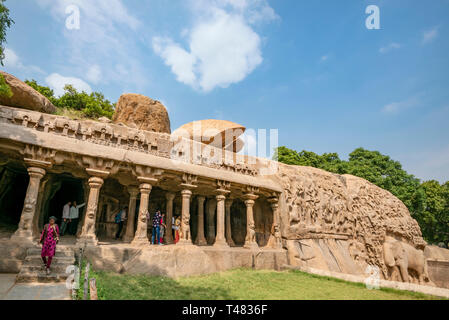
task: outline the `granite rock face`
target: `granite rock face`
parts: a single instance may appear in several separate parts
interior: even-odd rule
[[[379,276],[384,279],[425,284],[431,284],[427,271],[424,249],[427,244],[423,239],[420,228],[403,203],[388,191],[384,190],[365,180],[351,175],[339,175],[309,167],[280,165],[278,177],[284,188],[281,203],[281,223],[284,245],[288,250],[291,264],[301,266],[352,274],[366,274],[375,269]]]
[[[165,107],[160,102],[139,94],[123,94],[119,99],[117,103],[115,113],[113,118],[113,122],[118,123],[122,123],[130,127],[141,130],[171,134],[169,115]]]
[[[14,107],[27,109],[44,113],[53,113],[56,111],[56,107],[44,96],[22,81],[12,75],[2,71],[0,73],[4,77],[6,82],[10,87],[13,93],[12,97],[8,97],[0,96],[0,104],[2,105]]]

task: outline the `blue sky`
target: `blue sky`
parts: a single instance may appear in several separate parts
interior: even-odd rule
[[[173,130],[190,121],[213,118],[230,120],[254,129],[279,129],[279,144],[298,150],[310,150],[318,153],[337,152],[344,160],[357,146],[379,151],[401,162],[406,170],[421,179],[449,180],[449,0],[420,1],[392,0],[320,0],[169,0],[8,0],[7,4],[16,23],[8,33],[7,56],[4,69],[24,80],[33,78],[59,92],[65,82],[70,82],[80,89],[101,91],[113,102],[124,92],[140,93],[163,102],[168,108]],[[368,30],[365,25],[367,5],[377,5],[380,9],[380,30]],[[80,9],[80,29],[68,29],[65,22],[70,15],[66,10],[72,3]]]

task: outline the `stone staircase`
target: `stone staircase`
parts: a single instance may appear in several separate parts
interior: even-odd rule
[[[38,282],[42,283],[55,282],[64,282],[70,274],[66,274],[67,267],[75,264],[75,256],[74,251],[71,247],[57,246],[55,255],[51,265],[51,273],[47,276],[41,257],[41,248],[38,247],[28,248],[26,257],[18,274],[16,280],[18,282]]]

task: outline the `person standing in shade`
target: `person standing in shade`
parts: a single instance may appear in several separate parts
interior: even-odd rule
[[[164,235],[166,230],[166,226],[164,222],[165,216],[165,214],[163,214],[161,215],[160,224],[160,244],[163,244]]]
[[[120,237],[121,231],[122,233],[123,226],[127,216],[127,211],[128,207],[126,206],[121,210],[119,212],[115,217],[115,221],[118,225],[118,230],[116,234],[115,238],[117,241]]]
[[[162,244],[160,242],[160,230],[161,214],[159,210],[158,210],[153,217],[152,230],[152,239],[151,243],[154,244],[155,244],[155,237],[158,244]]]
[[[64,236],[65,233],[67,228],[70,224],[70,210],[71,202],[68,202],[63,208],[62,221],[61,225],[60,234],[62,236]]]
[[[59,241],[59,230],[58,225],[55,223],[57,218],[53,216],[49,218],[49,224],[45,225],[40,238],[39,242],[42,246],[41,257],[48,276],[50,273],[50,268],[56,249],[56,245]]]
[[[178,215],[175,220],[174,226],[175,234],[175,244],[179,242],[180,237],[180,233],[181,219],[179,215]]]
[[[71,208],[70,209],[70,222],[71,220],[69,227],[70,234],[75,235],[76,235],[78,225],[79,217],[79,209],[80,209],[85,206],[85,203],[78,205],[77,205],[76,201],[73,201],[73,204]]]

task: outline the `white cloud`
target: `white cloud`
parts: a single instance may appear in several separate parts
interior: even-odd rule
[[[131,86],[138,89],[145,85],[146,77],[137,55],[139,51],[135,39],[143,24],[128,11],[124,1],[120,0],[37,0],[44,10],[48,10],[53,18],[60,23],[65,42],[56,44],[58,49],[54,51],[56,56],[51,58],[63,68],[58,71],[88,79],[92,84],[117,82],[123,87]],[[80,11],[80,30],[71,30],[65,28],[65,22],[69,15],[65,11],[70,4],[78,7]],[[123,77],[123,72],[119,73],[118,65],[127,70],[128,76]],[[86,72],[86,65],[89,69]]]
[[[20,66],[21,64],[17,55],[13,50],[9,48],[5,48],[4,52],[5,56],[4,62],[4,66],[8,68],[14,68]]]
[[[155,37],[153,40],[153,50],[164,59],[166,65],[170,66],[172,71],[177,77],[178,81],[189,85],[194,86],[196,81],[196,76],[193,70],[196,62],[195,56],[187,52],[172,41],[171,39]]]
[[[96,84],[100,81],[102,74],[100,66],[96,65],[92,65],[88,70],[86,76],[87,80],[88,80],[93,83]]]
[[[16,70],[25,71],[29,73],[44,73],[39,67],[32,65],[24,65],[21,60],[20,58],[13,49],[9,48],[5,48],[4,52],[5,54],[4,64],[5,68],[10,69],[14,71]]]
[[[166,65],[170,66],[178,81],[207,92],[219,87],[225,88],[234,83],[238,83],[248,76],[263,61],[261,49],[261,38],[253,29],[252,24],[273,20],[277,18],[273,10],[265,0],[200,0],[191,2],[193,12],[196,18],[192,29],[183,29],[183,34],[188,40],[188,50],[169,38],[154,37],[152,43],[154,52],[162,58]]]
[[[323,55],[320,59],[321,62],[325,62],[329,60],[330,56],[328,55]]]
[[[70,84],[79,91],[83,91],[90,94],[92,91],[90,85],[81,79],[73,77],[66,77],[61,75],[57,73],[52,73],[54,74],[49,75],[45,80],[48,86],[49,85],[51,89],[53,89],[56,96],[60,96],[64,94],[64,89],[65,85]]]
[[[423,33],[422,40],[422,44],[426,44],[432,42],[438,35],[438,27],[433,27],[433,28],[424,32]]]
[[[393,114],[398,113],[404,110],[417,105],[418,101],[416,98],[411,98],[406,100],[397,102],[393,102],[386,105],[382,108],[382,112],[388,114]]]
[[[392,50],[401,48],[401,45],[398,43],[394,43],[394,42],[384,47],[381,47],[379,50],[380,53],[383,54],[387,53]]]

